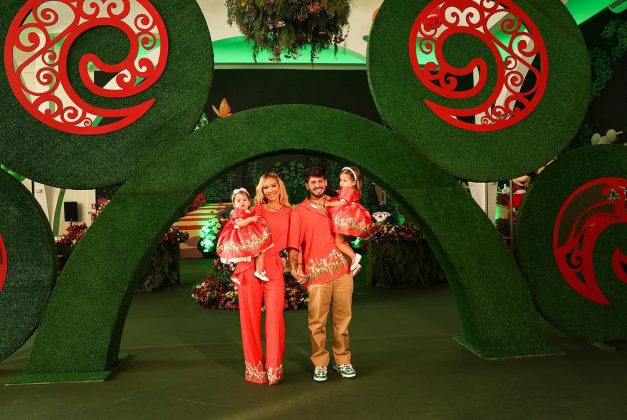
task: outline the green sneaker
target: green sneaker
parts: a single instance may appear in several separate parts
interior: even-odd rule
[[[319,382],[323,382],[327,380],[327,367],[316,367],[314,371],[314,375],[313,377],[314,381]]]
[[[353,378],[356,376],[356,372],[352,366],[351,364],[345,364],[339,365],[333,364],[332,366],[334,370],[340,374],[343,378]]]

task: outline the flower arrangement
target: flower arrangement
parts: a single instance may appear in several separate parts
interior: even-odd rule
[[[222,228],[222,224],[218,217],[212,217],[207,221],[201,229],[199,242],[198,243],[199,248],[203,254],[208,254],[213,253],[216,249],[217,242],[220,232]]]
[[[163,236],[160,243],[163,245],[177,245],[183,242],[186,242],[189,238],[189,233],[183,231],[177,227],[171,227],[167,233]]]
[[[206,196],[202,192],[197,195],[192,203],[188,206],[186,210],[186,214],[195,211],[204,206],[207,202]]]
[[[99,198],[96,203],[94,211],[90,211],[89,213],[92,217],[92,221],[102,213],[107,205],[109,204],[110,200],[105,198]],[[94,208],[92,205],[92,209]]]
[[[198,304],[209,309],[239,310],[238,291],[230,278],[235,267],[233,264],[226,265],[221,263],[219,259],[215,259],[213,263],[213,272],[207,275],[200,284],[193,287],[192,296]],[[291,276],[287,275],[285,278],[285,298],[284,309],[291,310],[302,309],[306,307],[309,299],[308,294],[304,287],[296,282]]]
[[[407,223],[402,225],[381,222],[373,223],[372,234],[368,241],[375,243],[386,241],[406,241],[419,242],[423,240],[424,238],[420,231],[412,225]]]
[[[208,274],[201,283],[195,286],[192,291],[192,296],[198,304],[209,309],[239,310],[238,293],[234,284],[230,279],[235,267],[235,264],[223,264],[217,257],[212,264],[213,272]]]
[[[56,236],[55,239],[55,243],[58,245],[67,245],[74,246],[84,235],[87,229],[87,225],[84,223],[81,224],[71,225],[66,229],[67,234]]]
[[[253,43],[253,56],[255,60],[260,50],[268,50],[273,54],[269,61],[280,62],[282,52],[286,58],[295,58],[299,56],[304,45],[311,45],[311,62],[315,59],[320,51],[329,47],[333,44],[337,51],[337,45],[345,40],[350,10],[350,0],[226,0],[228,22],[231,26],[234,22],[247,39]]]

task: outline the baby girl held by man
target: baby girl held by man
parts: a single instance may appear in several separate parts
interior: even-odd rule
[[[359,168],[355,167],[345,167],[340,171],[338,197],[327,201],[326,203],[331,221],[331,226],[334,233],[337,248],[345,255],[351,259],[350,271],[355,275],[362,267],[359,263],[361,259],[361,255],[354,252],[350,246],[347,237],[357,237],[364,238],[370,236],[372,225],[372,219],[370,213],[359,202],[362,190],[362,177]]]

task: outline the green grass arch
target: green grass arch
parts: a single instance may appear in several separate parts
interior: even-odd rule
[[[58,381],[103,379],[119,360],[119,347],[125,320],[136,285],[161,236],[181,214],[185,207],[204,186],[221,174],[248,160],[262,156],[295,151],[325,155],[348,160],[359,166],[378,183],[400,200],[402,205],[418,223],[433,248],[451,286],[459,309],[464,331],[459,341],[486,358],[544,354],[548,349],[540,333],[538,317],[523,278],[513,258],[487,217],[452,176],[417,154],[411,145],[404,143],[389,130],[368,120],[342,111],[306,105],[280,105],[249,110],[224,120],[215,121],[207,127],[182,138],[170,150],[127,181],[81,241],[63,271],[44,315],[27,371],[14,382]]]

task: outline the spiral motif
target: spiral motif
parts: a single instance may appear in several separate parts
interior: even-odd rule
[[[462,99],[473,98],[484,89],[488,79],[487,64],[483,58],[474,58],[462,68],[453,67],[444,57],[443,47],[448,38],[458,34],[467,34],[478,38],[489,48],[496,63],[497,78],[495,88],[483,103],[467,109],[452,108],[438,104],[430,100],[425,100],[425,104],[438,116],[452,125],[466,130],[479,131],[495,131],[509,127],[525,119],[540,102],[546,87],[548,75],[548,62],[546,48],[539,32],[529,17],[510,0],[434,0],[419,13],[412,26],[409,39],[409,57],[414,72],[421,83],[431,91],[445,98]],[[475,80],[470,86],[464,86],[462,79]]]
[[[585,184],[571,194],[560,209],[555,224],[553,234],[553,249],[554,257],[560,272],[566,281],[575,291],[589,300],[601,304],[609,304],[609,301],[600,288],[594,271],[593,256],[595,245],[600,235],[607,229],[614,225],[627,223],[627,178],[608,178],[598,178]],[[627,257],[618,247],[613,251],[612,264],[613,272],[620,281],[627,283],[627,274],[624,267],[627,262]]]
[[[79,97],[69,82],[67,65],[68,55],[75,40],[83,33],[95,27],[108,26],[117,28],[124,33],[130,42],[130,50],[126,58],[115,64],[107,64],[94,54],[85,54],[79,61],[79,72],[82,83],[92,92],[100,96],[118,98],[135,95],[148,89],[158,80],[165,68],[168,54],[168,38],[164,23],[154,6],[147,0],[56,0],[50,1],[28,0],[11,23],[7,36],[4,53],[6,72],[12,91],[23,107],[41,122],[60,131],[76,134],[89,135],[109,133],[126,127],[142,117],[154,103],[156,99],[151,99],[135,106],[121,109],[104,109],[89,104]],[[91,67],[115,77],[104,87],[96,85],[88,73]],[[99,124],[104,118],[111,123]],[[30,76],[34,69],[35,77]]]
[[[8,269],[8,258],[6,249],[3,238],[0,232],[0,292],[1,294],[6,280]]]

